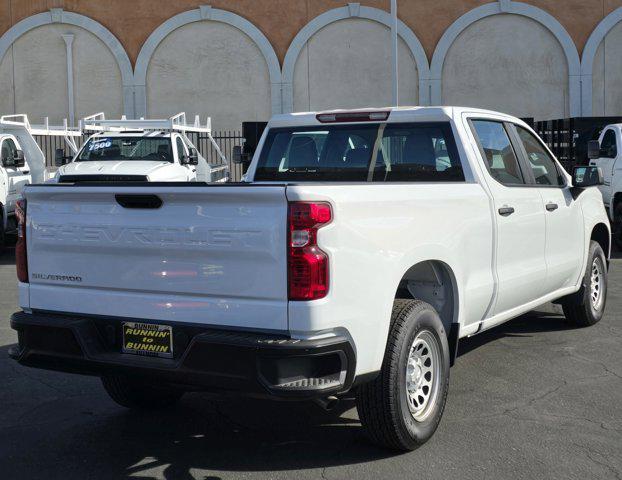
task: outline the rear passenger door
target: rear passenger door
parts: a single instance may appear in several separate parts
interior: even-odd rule
[[[546,240],[545,253],[547,268],[547,274],[545,283],[547,294],[562,288],[576,285],[583,264],[581,260],[584,253],[584,236],[583,215],[580,205],[574,199],[570,189],[570,185],[561,168],[544,146],[541,140],[528,130],[519,125],[515,125],[519,147],[530,173],[530,180],[538,189],[545,209],[546,231]]]
[[[493,198],[494,206],[493,214],[496,225],[496,250],[493,256],[497,281],[496,300],[489,310],[488,316],[499,314],[528,303],[544,295],[546,291],[544,280],[546,276],[545,247],[545,212],[541,197],[537,188],[529,183],[529,177],[519,161],[519,154],[510,140],[512,133],[510,124],[495,120],[483,119],[471,119],[470,123],[485,167],[484,176]]]

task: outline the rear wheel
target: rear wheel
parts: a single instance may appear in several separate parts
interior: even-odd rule
[[[150,386],[140,382],[133,378],[121,376],[105,376],[101,378],[103,386],[110,397],[118,404],[127,408],[134,409],[159,409],[172,406],[180,400],[184,393],[183,391],[167,386]]]
[[[399,450],[413,450],[427,441],[435,431],[442,416],[448,391],[450,358],[448,343],[442,322],[433,307],[423,301],[398,299],[394,304],[391,327],[381,373],[375,380],[360,386],[357,395],[357,407],[364,430],[371,441],[382,446]]]
[[[599,322],[603,315],[606,303],[607,293],[607,281],[608,279],[606,257],[600,245],[596,241],[591,241],[588,256],[588,260],[582,288],[579,292],[567,298],[562,304],[563,310],[567,319],[578,326],[589,326]]]

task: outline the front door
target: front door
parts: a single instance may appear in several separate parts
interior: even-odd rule
[[[496,225],[496,249],[494,260],[497,282],[496,300],[489,311],[488,316],[496,315],[525,304],[545,295],[544,281],[546,274],[545,249],[545,212],[538,189],[528,184],[528,176],[522,170],[508,132],[509,125],[497,120],[471,120],[474,134],[478,140],[481,156],[486,168],[485,179],[493,196],[494,208],[493,214]]]
[[[547,292],[552,292],[562,288],[573,286],[577,284],[582,268],[583,262],[579,261],[584,255],[584,225],[581,207],[574,199],[570,191],[570,186],[561,168],[539,139],[525,128],[517,125],[516,130],[522,152],[531,171],[531,181],[537,185],[542,199],[545,211],[546,227],[546,242],[545,253],[547,268],[547,274],[545,283]]]
[[[8,213],[14,212],[15,206],[15,202],[18,200],[25,185],[29,184],[31,178],[28,165],[26,163],[23,167],[15,166],[8,166],[4,167],[6,174],[7,188],[7,198],[5,208]],[[0,155],[2,159],[14,160],[17,155],[18,145],[17,140],[12,137],[7,137],[2,142],[0,149]]]
[[[615,163],[618,151],[616,133],[613,128],[606,129],[601,137],[600,144],[600,157],[590,161],[590,165],[595,165],[600,167],[603,173],[604,180],[604,184],[599,187],[603,196],[603,199],[606,206],[610,207],[609,203],[612,195],[612,186]]]

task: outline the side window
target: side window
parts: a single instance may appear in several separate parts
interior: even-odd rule
[[[460,182],[465,180],[458,152],[453,141],[453,134],[448,123],[438,124],[387,124],[377,154],[373,174],[373,181],[436,182]]]
[[[474,129],[484,156],[485,165],[491,176],[499,182],[505,185],[516,185],[525,184],[524,176],[520,168],[519,163],[503,123],[495,121],[479,120],[473,120],[472,123]]]
[[[618,155],[617,154],[616,135],[614,130],[609,129],[605,134],[601,143],[601,157],[614,158]]]
[[[0,152],[0,159],[3,160],[11,158],[11,150],[8,143],[9,141],[10,140],[6,140],[2,142],[2,144]]]
[[[12,139],[8,138],[3,141],[2,144],[0,154],[1,159],[13,159],[15,156],[17,151],[17,147]]]
[[[186,154],[186,150],[183,142],[181,138],[182,137],[176,137],[176,144],[177,150],[178,160],[181,160],[181,157]]]
[[[516,129],[523,145],[537,185],[558,186],[564,186],[565,182],[560,170],[557,166],[555,161],[545,149],[537,138],[529,131],[517,125]]]

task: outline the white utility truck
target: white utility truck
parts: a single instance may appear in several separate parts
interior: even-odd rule
[[[622,135],[622,124],[613,124],[605,126],[597,140],[588,141],[588,156],[590,165],[598,166],[603,170],[604,183],[600,187],[604,203],[609,215],[612,226],[614,240],[617,247],[622,251]]]
[[[487,330],[551,300],[561,303],[568,320],[579,326],[591,325],[601,320],[606,304],[610,227],[597,185],[603,180],[598,167],[577,167],[570,177],[535,133],[523,122],[511,116],[483,110],[449,107],[420,107],[277,115],[270,121],[247,172],[246,184],[145,183],[28,185],[20,211],[20,237],[16,251],[21,309],[10,321],[20,340],[9,354],[23,365],[100,376],[108,393],[117,403],[132,408],[164,407],[177,401],[186,390],[205,389],[228,394],[331,401],[345,392],[355,393],[361,422],[372,441],[397,449],[413,449],[431,437],[441,419],[448,391],[450,365],[455,358],[459,339]]]
[[[68,183],[136,181],[151,182],[165,181],[170,182],[226,182],[228,178],[228,164],[219,147],[211,135],[211,121],[208,117],[206,125],[201,125],[197,116],[193,124],[187,124],[185,113],[180,113],[167,119],[107,120],[102,112],[85,118],[81,122],[81,128],[86,133],[94,133],[85,143],[70,163],[64,164],[67,158],[63,151],[57,151],[56,163],[59,168],[52,182]],[[210,144],[218,159],[218,163],[210,165],[187,136],[190,132],[203,135]]]
[[[79,131],[67,127],[67,122],[62,126],[50,126],[46,118],[44,125],[31,125],[26,115],[7,115],[0,117],[0,249],[2,249],[6,233],[15,233],[17,224],[15,220],[15,204],[26,184],[43,182],[47,179],[46,159],[34,136],[51,137],[55,136],[64,137],[67,144],[75,153],[77,150],[74,138],[82,136]]]

